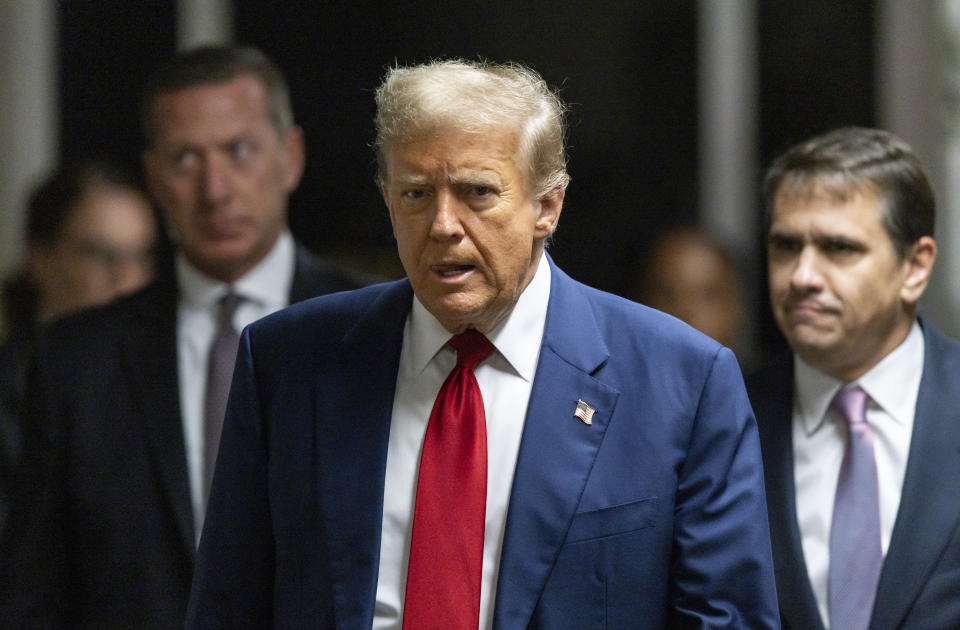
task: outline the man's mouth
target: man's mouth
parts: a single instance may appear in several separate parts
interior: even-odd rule
[[[217,238],[232,238],[242,234],[246,222],[240,217],[235,217],[219,216],[217,217],[209,218],[204,222],[203,227],[205,231],[210,237]]]
[[[793,315],[802,317],[807,316],[816,316],[836,313],[837,309],[828,306],[818,301],[804,300],[787,302],[785,306],[785,311]]]
[[[431,270],[437,275],[443,278],[454,278],[474,270],[474,265],[458,264],[441,264],[431,266]]]

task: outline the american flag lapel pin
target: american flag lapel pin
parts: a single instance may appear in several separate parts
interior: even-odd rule
[[[582,399],[578,399],[575,411],[573,415],[587,425],[592,425],[592,420],[595,410],[586,403]]]

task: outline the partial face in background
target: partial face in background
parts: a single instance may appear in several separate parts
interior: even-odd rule
[[[667,234],[657,245],[650,262],[642,271],[646,276],[639,279],[643,289],[641,299],[647,305],[675,316],[728,347],[736,347],[743,321],[742,291],[735,270],[727,259],[703,236],[694,232],[677,231]]]
[[[55,242],[48,245],[32,244],[28,253],[28,267],[39,294],[40,320],[48,321],[83,308],[106,303],[121,295],[135,291],[149,282],[153,273],[153,250],[156,238],[155,220],[146,198],[137,191],[104,184],[92,186],[80,200],[64,224]]]
[[[789,181],[782,185],[775,199],[768,241],[769,278],[772,309],[779,327],[796,353],[809,364],[841,380],[852,381],[870,369],[904,340],[913,322],[916,303],[925,288],[935,257],[935,244],[931,238],[922,236],[902,260],[898,258],[892,241],[882,224],[880,198],[870,189],[853,192],[843,201],[821,190],[796,190]]]
[[[159,95],[153,105],[155,135],[153,143],[143,156],[149,188],[164,213],[174,243],[191,264],[208,275],[225,282],[232,282],[241,277],[264,258],[286,226],[288,197],[298,184],[303,170],[304,150],[302,133],[297,127],[281,135],[269,117],[267,92],[261,81],[249,74],[219,83],[203,84]]]
[[[554,231],[562,207],[563,192],[559,189],[542,199],[535,199],[523,170],[517,162],[517,134],[512,130],[494,129],[487,133],[469,134],[456,131],[440,132],[389,150],[383,196],[388,207],[401,261],[418,299],[451,333],[473,328],[485,333],[497,325],[511,310],[535,272],[547,237]]]

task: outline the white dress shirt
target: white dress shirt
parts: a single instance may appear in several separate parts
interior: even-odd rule
[[[181,409],[196,538],[199,542],[203,519],[202,494],[204,423],[203,414],[209,352],[215,334],[219,301],[231,287],[205,275],[195,268],[182,256],[177,256],[175,269],[179,288],[177,331],[178,370]],[[293,278],[295,259],[295,247],[291,234],[285,231],[265,258],[247,274],[232,285],[233,291],[244,298],[235,311],[233,323],[238,331],[254,321],[287,306]]]
[[[834,395],[846,384],[820,372],[795,357],[796,393],[793,412],[793,448],[798,522],[808,573],[824,626],[829,628],[828,592],[830,527],[837,482],[846,443],[845,420],[829,407]],[[868,395],[866,415],[873,434],[877,469],[881,519],[881,546],[885,557],[898,510],[906,468],[924,357],[923,335],[919,324],[915,322],[905,341],[856,382]]]
[[[442,383],[455,365],[456,353],[445,344],[452,335],[415,299],[405,327],[389,436],[384,493],[384,503],[374,629],[399,629],[401,625],[420,457],[430,413]],[[550,291],[550,271],[546,257],[542,255],[535,275],[506,319],[486,335],[497,350],[474,370],[484,403],[487,430],[488,476],[479,623],[479,629],[491,628],[497,578],[508,505],[522,432],[542,340]]]

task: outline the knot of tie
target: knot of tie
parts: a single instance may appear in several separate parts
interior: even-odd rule
[[[868,396],[865,391],[858,387],[841,390],[834,398],[830,405],[848,422],[851,430],[863,431],[870,429],[866,424],[866,404]]]
[[[239,305],[243,300],[241,296],[231,291],[219,299],[219,312],[218,325],[221,329],[227,327],[234,329],[233,320],[234,313]]]
[[[453,336],[447,343],[457,352],[457,366],[473,371],[479,363],[491,355],[495,348],[491,342],[481,333],[475,330],[470,330]]]

